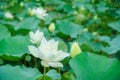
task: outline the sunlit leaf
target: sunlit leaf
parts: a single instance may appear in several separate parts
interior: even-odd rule
[[[103,52],[104,51],[109,54],[113,54],[117,52],[119,49],[120,51],[120,42],[119,44],[120,39],[120,35],[117,36],[109,42],[109,44],[110,46],[103,48]]]
[[[118,30],[116,31],[120,32],[120,20],[116,22],[112,22],[108,24],[108,26],[115,30]]]
[[[39,20],[33,17],[29,17],[31,18],[27,18],[21,22],[19,24],[15,26],[15,30],[22,29],[31,29],[29,30],[34,29],[38,26]]]
[[[42,75],[37,69],[33,68],[27,68],[24,66],[16,66],[6,65],[2,65],[4,66],[0,66],[0,80],[35,80]]]
[[[15,37],[11,37],[4,39],[0,41],[0,55],[1,55],[5,54],[9,56],[13,56],[20,57],[24,55],[24,54],[29,52],[28,49],[28,47],[26,47],[30,44],[29,37],[27,36],[17,36]]]
[[[117,69],[120,67],[120,61],[119,61],[115,58],[111,58],[111,59],[104,56],[102,56],[90,53],[82,53],[80,54],[74,58],[70,60],[70,65],[71,67],[74,71],[76,75],[77,79],[78,80],[95,80],[93,79],[98,80],[119,80],[120,70]]]
[[[10,37],[10,32],[8,30],[5,26],[0,24],[0,40],[1,40],[5,38]]]
[[[50,70],[49,73],[48,71],[46,75],[52,78],[52,80],[60,80],[61,79],[61,75],[59,73],[58,74],[56,70]]]
[[[83,30],[83,26],[82,25],[78,25],[71,22],[66,21],[62,22],[64,21],[58,21],[56,25],[58,31],[65,35],[68,35],[72,37],[73,38],[77,37],[78,34]]]

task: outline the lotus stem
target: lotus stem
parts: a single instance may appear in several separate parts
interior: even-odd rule
[[[46,67],[44,67],[44,73],[43,73],[45,76],[46,72]]]
[[[29,60],[29,65],[32,66],[32,62],[30,61]]]
[[[45,80],[46,71],[46,67],[44,67],[43,76],[43,80]]]
[[[37,58],[34,58],[35,64],[35,66],[38,70],[38,65]]]
[[[50,67],[48,67],[47,70],[48,72],[50,69]]]
[[[57,71],[60,75],[60,68],[61,67],[57,68]]]
[[[24,66],[26,66],[26,61],[24,59]]]

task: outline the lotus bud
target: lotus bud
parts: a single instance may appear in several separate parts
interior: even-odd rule
[[[70,52],[70,56],[73,57],[74,57],[82,52],[77,42],[73,42]]]
[[[87,19],[86,15],[85,15],[81,13],[76,15],[76,20],[74,20],[78,23],[80,23],[86,21]]]
[[[19,19],[21,23],[23,20],[23,18],[21,17]]]
[[[96,32],[91,33],[95,36],[100,35]]]
[[[33,10],[29,8],[28,9],[28,13],[30,16],[34,16],[35,14]]]
[[[22,8],[24,6],[24,2],[21,2],[20,5]]]
[[[90,1],[93,3],[95,3],[95,0]]]
[[[84,31],[82,32],[87,32],[88,30],[88,28],[86,28],[82,30]]]
[[[74,11],[74,14],[77,15],[79,13],[76,11]]]
[[[95,20],[99,19],[98,18],[98,16],[96,15],[92,18]]]
[[[49,26],[48,30],[51,32],[54,32],[55,30],[55,24],[53,23],[52,22]]]
[[[86,8],[83,6],[81,6],[80,11],[86,11]]]

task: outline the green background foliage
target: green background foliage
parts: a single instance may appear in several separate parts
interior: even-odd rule
[[[118,0],[1,0],[0,3],[0,80],[44,80],[43,77],[43,68],[40,64],[40,59],[37,59],[38,63],[37,66],[37,70],[34,62],[34,58],[30,53],[27,46],[31,44],[30,40],[29,39],[29,32],[31,31],[35,32],[38,29],[44,33],[48,40],[53,38],[59,41],[59,49],[62,49],[64,51],[70,52],[71,44],[74,42],[78,42],[79,45],[82,51],[83,52],[73,58],[67,58],[61,62],[64,64],[64,67],[60,69],[61,74],[57,73],[57,69],[50,68],[47,73],[45,77],[46,80],[119,80],[120,78],[120,60],[120,5],[120,1]],[[31,16],[28,12],[28,9],[32,9],[37,7],[41,7],[47,10],[48,16],[42,20],[43,19],[39,19],[35,16]],[[10,20],[5,18],[4,15],[7,11],[11,12],[14,16],[14,19]],[[48,28],[51,23],[55,23],[56,28],[54,32],[49,32]]]

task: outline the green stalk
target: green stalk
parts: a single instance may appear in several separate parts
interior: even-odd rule
[[[48,67],[47,70],[48,72],[50,69],[50,67]]]
[[[38,62],[36,56],[34,59],[35,63],[35,66],[38,70]],[[36,45],[38,48],[40,44],[36,44]]]
[[[32,62],[30,61],[29,60],[29,65],[32,66]]]
[[[37,59],[38,58],[34,58],[35,64],[35,66],[38,70],[38,66],[37,63],[38,65]]]
[[[24,64],[26,67],[26,61],[24,59]]]
[[[60,75],[60,68],[61,67],[57,68],[57,71]]]
[[[46,71],[46,67],[44,67],[43,79],[44,80],[45,80]]]
[[[44,73],[43,73],[45,76],[46,72],[46,67],[44,67]]]

